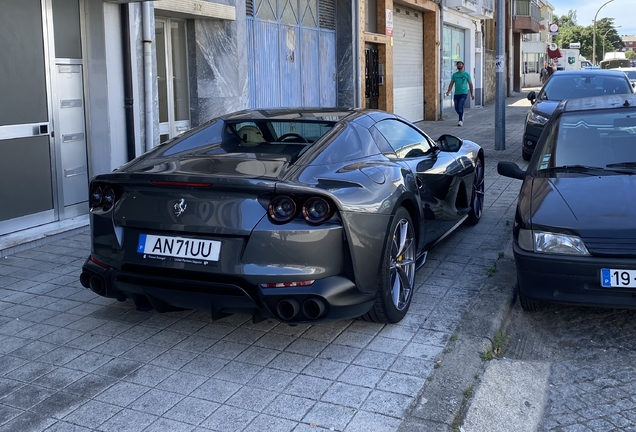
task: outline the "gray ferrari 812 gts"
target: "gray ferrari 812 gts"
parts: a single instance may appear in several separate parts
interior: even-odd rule
[[[279,109],[243,111],[216,118],[167,142],[110,173],[93,177],[90,189],[91,253],[82,268],[81,283],[99,295],[120,300],[132,299],[138,307],[154,308],[158,312],[193,309],[209,311],[215,320],[233,313],[250,313],[255,322],[271,317],[290,324],[360,317],[369,321],[397,323],[407,314],[414,292],[415,271],[425,262],[427,252],[463,222],[475,224],[481,219],[484,200],[484,153],[476,143],[445,134],[435,141],[405,119],[382,111],[358,109]]]

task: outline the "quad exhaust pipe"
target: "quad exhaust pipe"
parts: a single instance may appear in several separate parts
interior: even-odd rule
[[[305,318],[309,320],[315,320],[321,318],[324,314],[326,310],[326,304],[321,298],[309,298],[302,303],[302,308],[296,299],[288,298],[279,301],[276,307],[276,311],[279,317],[285,321],[289,321],[296,317],[301,311]]]
[[[290,320],[294,318],[298,313],[300,309],[299,303],[295,300],[290,298],[291,299],[285,299],[280,301],[277,305],[277,312],[280,317],[284,320]]]
[[[326,307],[324,302],[320,299],[316,298],[311,298],[304,301],[302,307],[303,312],[306,317],[311,320],[317,319],[321,317],[325,311]]]
[[[103,278],[99,276],[93,275],[87,271],[83,271],[80,276],[80,282],[84,287],[89,288],[94,292],[99,295],[103,295],[105,290],[105,284]]]

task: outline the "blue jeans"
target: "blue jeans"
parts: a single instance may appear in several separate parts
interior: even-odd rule
[[[463,121],[464,111],[464,105],[467,98],[467,94],[455,94],[454,97],[454,108],[457,113],[459,116],[459,121]]]

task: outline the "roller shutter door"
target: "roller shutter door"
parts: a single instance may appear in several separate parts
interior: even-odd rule
[[[394,6],[394,66],[393,70],[394,80],[394,113],[412,121],[419,121],[424,119],[423,46],[423,16],[422,12],[400,6]]]

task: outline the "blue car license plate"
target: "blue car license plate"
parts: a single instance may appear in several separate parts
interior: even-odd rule
[[[141,234],[139,237],[137,252],[143,254],[165,256],[177,258],[193,259],[213,261],[218,261],[220,253],[221,242],[212,240],[186,238],[176,237]]]
[[[636,270],[611,269],[603,268],[601,271],[601,285],[604,287],[613,287],[632,288],[636,288]]]

